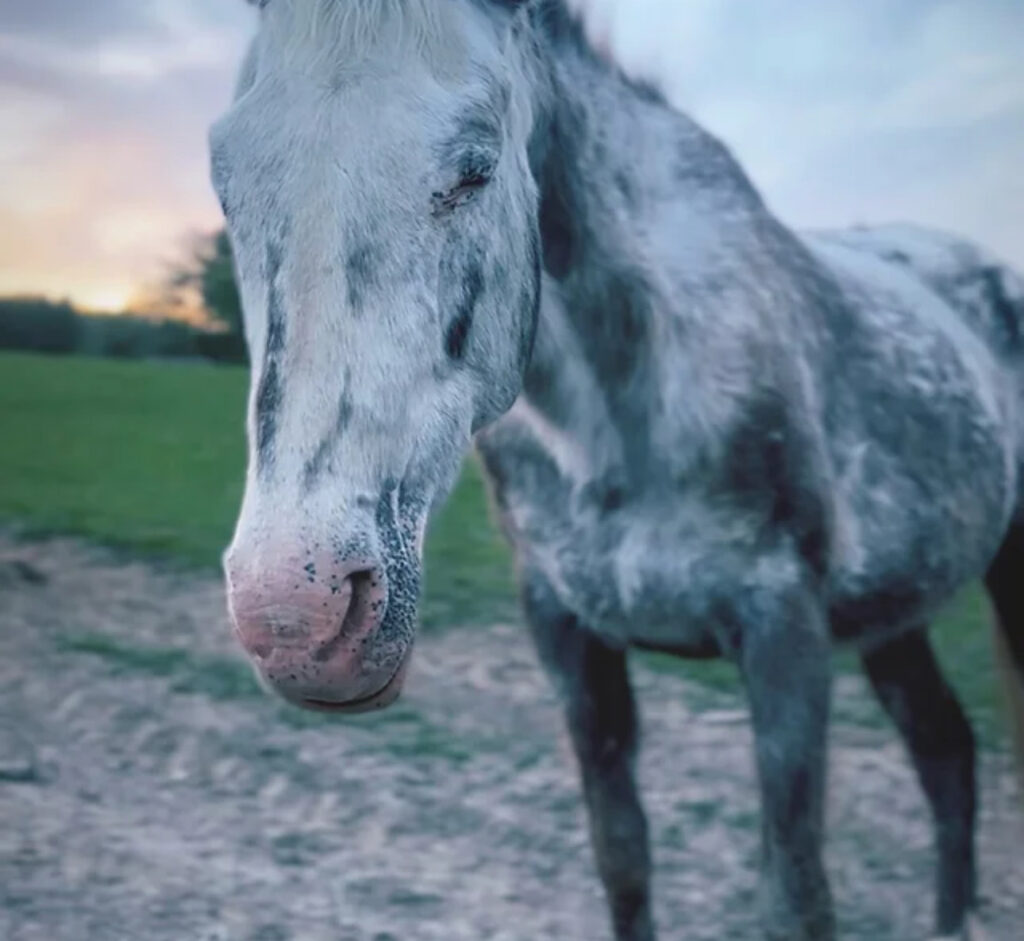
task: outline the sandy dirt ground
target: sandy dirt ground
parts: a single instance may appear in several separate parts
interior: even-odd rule
[[[22,544],[0,534],[0,938],[13,941],[455,941],[609,938],[602,896],[593,870],[573,766],[554,698],[520,627],[454,630],[421,639],[405,697],[394,709],[365,720],[308,719],[253,691],[229,634],[218,580],[156,567],[70,541]],[[644,666],[633,670],[644,712],[645,746],[640,771],[654,838],[657,917],[663,939],[754,939],[757,818],[748,727],[738,701]],[[932,857],[928,815],[899,744],[878,718],[859,680],[838,683],[831,756],[829,860],[844,938],[885,941],[926,938],[930,928]],[[1024,939],[1024,828],[1007,755],[985,755],[980,850],[984,923],[995,941]]]

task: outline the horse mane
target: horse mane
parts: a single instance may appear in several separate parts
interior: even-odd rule
[[[452,24],[458,6],[449,0],[245,0],[263,13],[266,38],[277,46],[292,65],[313,69],[325,63],[352,65],[364,59],[374,51],[385,47],[390,52],[418,54],[439,68],[461,57],[460,31]],[[613,70],[645,97],[662,99],[661,90],[650,82],[626,75],[614,56],[608,36],[601,33],[588,15],[589,5],[583,0],[468,0],[480,8],[504,9],[508,13],[527,10],[535,28],[553,43],[571,45]]]

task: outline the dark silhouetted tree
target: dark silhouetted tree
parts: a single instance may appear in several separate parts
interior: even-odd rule
[[[54,302],[38,297],[0,298],[0,349],[15,349],[49,353],[70,353],[76,350],[80,337],[80,318],[68,301]]]
[[[225,231],[221,230],[202,239],[194,250],[190,261],[173,273],[171,284],[173,291],[193,291],[212,324],[220,330],[204,340],[205,354],[218,359],[239,362],[247,360],[240,298],[235,279],[233,258],[229,239]]]

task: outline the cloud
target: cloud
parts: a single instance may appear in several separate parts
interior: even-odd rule
[[[175,0],[26,3],[17,0],[6,4],[0,18],[0,214],[0,292],[31,291],[72,295],[87,302],[129,295],[133,286],[159,278],[189,231],[218,225],[219,213],[206,178],[206,127],[229,99],[236,66],[253,22],[244,4],[212,4]]]
[[[98,2],[83,2],[79,0],[6,0],[2,15],[3,32],[9,36],[43,38],[49,42],[73,45],[87,44],[115,35],[135,35],[150,28],[152,19],[147,5],[136,0],[102,0]]]
[[[658,80],[673,101],[726,140],[785,221],[804,226],[831,226],[904,217],[976,237],[1024,269],[1024,200],[1017,165],[1024,154],[1024,71],[1020,64],[1019,36],[1024,35],[1024,5],[1014,0],[904,0],[825,0],[809,5],[786,0],[632,0],[574,0],[587,9],[598,32],[613,34],[613,49],[628,71]]]
[[[1024,190],[1019,165],[1024,149],[1024,72],[1019,63],[1019,37],[1024,34],[1024,5],[1018,0],[817,0],[758,0],[571,0],[588,7],[591,31],[606,38],[628,71],[658,79],[673,101],[726,140],[785,221],[800,226],[829,226],[901,217],[972,235],[1024,268]],[[254,14],[239,0],[2,0],[0,21],[0,291],[32,289],[97,297],[157,275],[187,231],[219,224],[219,212],[207,182],[205,129],[227,101]]]

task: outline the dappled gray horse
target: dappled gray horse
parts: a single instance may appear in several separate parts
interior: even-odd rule
[[[797,237],[776,220],[725,148],[647,87],[628,80],[592,50],[562,0],[266,0],[233,106],[211,131],[212,170],[235,248],[252,363],[247,486],[235,537],[225,560],[236,632],[268,686],[296,704],[344,713],[385,706],[399,695],[413,643],[427,517],[443,501],[474,438],[488,470],[504,530],[515,548],[526,611],[541,655],[561,689],[582,774],[593,844],[619,939],[652,939],[647,829],[633,777],[638,728],[625,660],[631,646],[733,660],[749,694],[763,811],[763,920],[769,938],[831,939],[836,931],[821,849],[832,643],[856,645],[873,687],[902,734],[936,818],[938,933],[962,933],[976,899],[974,743],[971,730],[932,653],[925,627],[938,606],[967,581],[984,574],[1003,626],[1006,657],[1024,678],[1024,594],[1011,588],[1024,556],[1022,481],[1023,283],[977,248],[943,235],[902,226]]]

